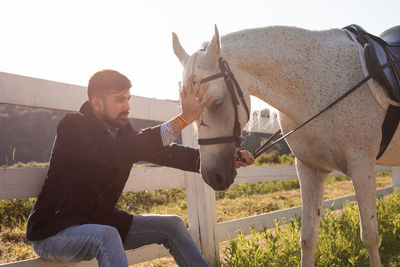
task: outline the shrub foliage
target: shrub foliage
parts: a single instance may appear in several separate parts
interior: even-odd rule
[[[299,266],[301,258],[300,235],[301,221],[299,217],[295,216],[288,225],[282,226],[285,221],[276,221],[274,229],[256,233],[253,229],[250,235],[246,236],[241,233],[234,239],[230,241],[225,250],[224,266],[246,267],[251,266]],[[327,208],[324,212],[316,252],[316,266],[369,266],[368,254],[360,238],[360,223],[358,209],[355,202],[347,202],[342,210],[333,212]],[[379,251],[383,266],[400,266],[400,191],[396,189],[393,194],[378,199],[377,208],[378,214],[378,226],[381,240]]]

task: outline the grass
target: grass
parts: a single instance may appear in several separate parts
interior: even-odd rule
[[[25,232],[22,227],[7,227],[1,229],[0,234],[0,263],[4,263],[9,262],[22,260],[31,258],[35,258],[37,257],[33,250],[25,238]]]
[[[290,180],[240,185],[234,185],[227,191],[222,194],[217,193],[217,217],[219,222],[231,220],[267,212],[291,207],[301,205],[300,193],[297,180]],[[1,242],[0,253],[0,263],[15,261],[30,258],[36,257],[30,246],[24,239],[24,223],[34,200],[32,199],[22,199],[10,201],[0,201],[0,216],[1,224],[0,238]],[[172,189],[168,190],[145,191],[124,193],[119,202],[121,207],[133,213],[179,214],[187,223],[186,197],[184,189]],[[325,199],[334,198],[345,195],[353,194],[353,190],[351,182],[346,176],[335,176],[329,178],[325,191]],[[176,266],[171,257],[167,257],[136,265],[137,267],[158,266]],[[391,182],[391,177],[386,173],[378,173],[377,178],[377,188],[390,186]],[[226,241],[221,249],[221,254],[222,260],[225,256],[225,247],[229,245]]]
[[[49,163],[47,162],[38,162],[32,161],[27,163],[19,162],[9,165],[0,165],[0,168],[35,168],[48,167],[49,165]]]
[[[301,222],[299,217],[295,217],[285,226],[281,226],[279,221],[276,221],[274,229],[266,230],[257,233],[252,231],[251,235],[245,236],[241,233],[225,247],[223,265],[228,267],[261,266],[299,266],[301,250],[299,242]],[[358,209],[355,202],[347,202],[342,210],[333,212],[327,208],[324,212],[316,252],[316,266],[370,266],[367,252],[363,245],[359,234],[360,230],[360,225]],[[393,194],[378,199],[377,206],[377,215],[378,225],[381,241],[379,252],[384,266],[400,266],[400,190],[396,190]]]

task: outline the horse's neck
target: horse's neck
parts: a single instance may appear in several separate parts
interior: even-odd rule
[[[338,46],[337,42],[348,42],[341,31],[335,30],[320,32],[312,32],[296,28],[282,27],[269,27],[269,28],[250,30],[230,34],[222,38],[222,56],[226,58],[243,86],[248,88],[250,94],[263,100],[289,117],[301,119],[312,114],[319,110],[336,95],[335,91],[330,92],[334,86],[331,80],[324,81],[328,78],[326,74],[330,72],[331,64],[342,64],[339,62],[333,63],[343,51],[336,51]]]

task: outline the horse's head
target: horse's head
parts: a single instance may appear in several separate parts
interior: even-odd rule
[[[215,190],[225,190],[232,184],[237,173],[235,169],[235,155],[240,143],[239,137],[242,129],[248,120],[248,113],[246,110],[250,103],[248,91],[244,91],[244,97],[241,98],[237,88],[233,86],[230,93],[225,79],[230,77],[222,74],[227,72],[220,66],[225,64],[220,60],[220,39],[217,28],[215,26],[215,33],[211,41],[203,46],[200,50],[191,55],[187,54],[180,44],[177,36],[173,33],[173,49],[184,68],[182,83],[187,84],[189,76],[193,73],[195,81],[200,78],[206,78],[221,73],[219,76],[213,77],[209,82],[208,94],[212,96],[199,120],[195,122],[199,140],[203,140],[200,144],[201,173],[204,180],[208,184]]]

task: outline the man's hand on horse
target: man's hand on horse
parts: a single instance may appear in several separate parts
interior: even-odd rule
[[[245,150],[241,150],[240,152],[242,157],[243,160],[244,158],[244,161],[240,159],[236,159],[235,164],[235,168],[237,169],[241,167],[246,167],[254,163],[255,161],[254,156],[249,151]]]
[[[181,115],[189,124],[199,118],[209,100],[211,99],[212,95],[206,93],[208,87],[208,83],[201,84],[201,79],[198,79],[193,85],[193,76],[191,75],[188,80],[187,86],[182,86],[180,94],[180,102],[182,111]]]

